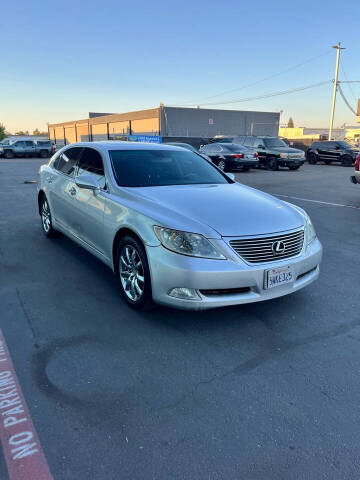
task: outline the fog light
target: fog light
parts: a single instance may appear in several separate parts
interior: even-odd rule
[[[189,288],[172,288],[168,293],[169,296],[182,299],[189,300],[198,300],[201,298],[200,297],[195,289]]]

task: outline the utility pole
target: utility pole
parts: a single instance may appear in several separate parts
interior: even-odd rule
[[[329,129],[328,140],[331,140],[333,127],[334,113],[335,109],[336,97],[338,82],[338,74],[340,55],[340,50],[345,49],[344,47],[341,47],[341,42],[339,42],[338,45],[331,47],[337,50],[336,63],[334,82],[333,95],[331,112],[330,123]]]

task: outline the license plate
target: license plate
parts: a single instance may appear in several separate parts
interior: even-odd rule
[[[267,270],[265,271],[264,286],[265,289],[269,289],[281,285],[293,282],[295,277],[294,276],[294,271],[292,266],[283,267]]]

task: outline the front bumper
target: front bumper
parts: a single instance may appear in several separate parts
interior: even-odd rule
[[[223,253],[228,249],[227,260],[215,260],[183,256],[167,250],[161,246],[155,247],[146,246],[151,275],[153,298],[156,303],[177,308],[191,310],[201,310],[261,301],[278,297],[292,293],[308,285],[319,277],[319,266],[322,256],[322,247],[317,237],[303,253],[299,256],[275,262],[251,265],[244,262],[225,242],[221,241]],[[284,285],[278,286],[268,290],[264,288],[264,270],[292,264],[295,274],[295,281]],[[171,297],[167,294],[171,288],[182,287],[196,289],[199,295],[199,300],[187,300]],[[244,289],[244,293],[237,293],[227,292],[209,295],[201,293],[202,290],[225,290],[229,289]]]
[[[280,166],[290,167],[291,166],[302,166],[304,163],[304,159],[296,159],[286,158],[288,159],[282,158],[278,158],[278,162]]]

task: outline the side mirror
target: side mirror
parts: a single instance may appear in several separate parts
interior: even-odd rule
[[[261,149],[265,149],[265,146],[263,145],[259,145],[258,148]]]
[[[100,188],[99,184],[95,178],[91,175],[87,174],[80,174],[75,180],[76,185],[81,188],[95,191],[99,189]]]
[[[340,146],[338,145],[336,145],[335,149],[338,150],[340,149]]]
[[[236,181],[235,178],[235,174],[231,173],[226,173],[227,177],[231,179],[232,181]]]

